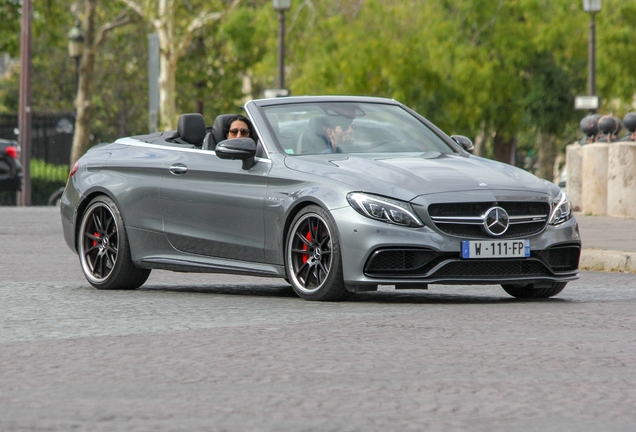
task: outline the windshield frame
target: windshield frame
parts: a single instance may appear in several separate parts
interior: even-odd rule
[[[351,122],[365,123],[376,121],[366,117],[365,107],[372,107],[372,112],[376,114],[383,111],[374,109],[379,105],[384,106],[393,110],[393,114],[389,112],[389,117],[396,113],[404,114],[405,119],[413,126],[421,129],[425,136],[421,138],[422,142],[417,144],[424,145],[424,140],[430,140],[428,148],[410,149],[398,152],[394,147],[389,151],[354,151],[363,149],[363,146],[344,148],[344,150],[336,153],[344,155],[362,155],[366,154],[381,155],[415,155],[423,153],[438,152],[442,154],[456,154],[469,155],[446,134],[421,115],[408,107],[394,100],[389,99],[366,97],[318,96],[315,97],[296,97],[254,100],[247,103],[245,108],[250,109],[252,104],[256,106],[258,113],[267,129],[278,152],[288,156],[300,156],[317,155],[324,152],[308,152],[298,153],[290,150],[291,144],[282,142],[285,138],[298,139],[305,130],[312,114],[298,120],[299,129],[294,131],[293,137],[286,137],[280,133],[279,125],[273,126],[270,120],[274,110],[282,111],[286,108],[304,106],[309,109],[304,110],[296,109],[299,113],[304,111],[311,112],[315,115],[319,108],[325,107],[334,108],[338,111],[339,105],[344,109],[340,112],[330,111],[329,115],[336,116],[344,115],[351,118]],[[362,107],[359,111],[355,113],[352,107]],[[324,109],[322,115],[328,114]]]

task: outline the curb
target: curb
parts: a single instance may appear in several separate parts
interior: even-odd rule
[[[636,252],[599,250],[591,249],[584,249],[581,253],[579,268],[581,270],[587,270],[608,271],[621,272],[636,273]]]

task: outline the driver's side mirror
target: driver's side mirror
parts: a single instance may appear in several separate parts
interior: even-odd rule
[[[472,154],[474,150],[474,145],[472,141],[468,138],[466,136],[460,135],[452,135],[451,138],[457,143],[466,151]]]
[[[235,139],[230,139],[219,142],[215,148],[215,152],[218,157],[222,159],[229,159],[233,160],[238,159],[243,161],[242,169],[247,170],[251,169],[255,165],[256,143],[250,138],[237,138]]]

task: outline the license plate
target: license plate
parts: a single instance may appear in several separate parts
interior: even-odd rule
[[[470,259],[489,258],[501,258],[530,257],[530,239],[523,240],[491,241],[462,241],[462,247],[461,254],[462,258]]]

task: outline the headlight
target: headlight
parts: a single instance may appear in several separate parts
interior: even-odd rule
[[[357,192],[347,194],[347,199],[351,206],[364,216],[392,224],[411,227],[422,227],[424,225],[415,214],[409,203]]]
[[[572,217],[572,213],[571,204],[568,196],[564,191],[560,191],[558,195],[554,199],[552,203],[553,209],[550,217],[549,224],[554,225],[558,225],[568,220]]]

